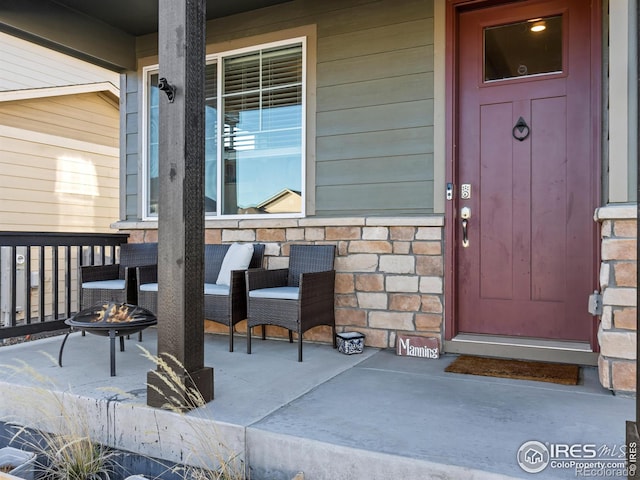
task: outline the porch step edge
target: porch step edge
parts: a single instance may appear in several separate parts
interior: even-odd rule
[[[251,479],[289,478],[297,472],[307,472],[313,475],[313,480],[333,480],[337,478],[365,478],[369,480],[407,479],[436,480],[457,480],[462,478],[470,480],[510,480],[521,478],[462,466],[438,463],[427,460],[360,449],[263,430],[253,427],[247,427],[247,457],[251,467]]]

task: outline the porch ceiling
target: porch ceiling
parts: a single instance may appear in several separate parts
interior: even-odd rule
[[[158,0],[120,0],[98,1],[76,0],[56,0],[51,2],[99,20],[127,33],[136,36],[157,32],[158,28]],[[207,20],[218,18],[282,3],[290,0],[207,0]]]
[[[0,10],[0,30],[36,43],[117,71],[136,68],[136,37],[156,32],[158,28],[158,0],[3,0]],[[209,20],[275,5],[290,0],[207,0],[207,19]]]

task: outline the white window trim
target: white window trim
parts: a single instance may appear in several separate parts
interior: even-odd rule
[[[204,220],[211,221],[220,220],[263,219],[302,218],[306,217],[307,191],[307,36],[302,36],[277,41],[258,44],[236,49],[208,54],[205,59],[206,64],[218,63],[218,75],[220,75],[223,58],[255,51],[300,43],[302,47],[302,100],[301,109],[302,113],[301,146],[301,212],[293,213],[264,214],[206,215]],[[142,196],[142,221],[158,221],[158,216],[149,214],[148,182],[149,162],[149,124],[150,76],[155,73],[159,73],[159,63],[142,67],[142,124],[141,128],[142,140],[141,157],[142,173],[142,179],[139,191]],[[223,141],[217,141],[217,174],[216,187],[219,197],[222,191],[222,151]],[[220,103],[222,96],[222,82],[217,82],[217,98]],[[222,108],[217,107],[218,125],[222,125]],[[218,199],[216,206],[219,212],[221,211],[221,203]]]

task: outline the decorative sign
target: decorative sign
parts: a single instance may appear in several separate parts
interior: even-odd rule
[[[397,334],[397,355],[402,356],[408,356],[431,359],[438,359],[440,354],[439,345],[439,341],[437,338],[418,336],[410,336],[401,334]]]

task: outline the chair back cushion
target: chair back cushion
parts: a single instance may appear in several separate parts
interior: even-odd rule
[[[335,245],[297,245],[295,244],[290,246],[290,250],[288,280],[288,286],[299,286],[300,274],[312,272],[329,271],[334,269]]]
[[[226,253],[232,244],[205,244],[205,283],[216,284]],[[255,243],[253,246],[253,255],[248,268],[262,268],[265,245],[260,243]]]
[[[131,267],[157,264],[158,252],[157,243],[125,243],[120,246],[119,269],[119,277],[124,280],[125,276],[125,267]]]
[[[223,260],[218,277],[215,284],[226,285],[230,284],[231,271],[236,270],[246,270],[249,266],[253,253],[253,244],[247,244],[233,243],[229,248]]]

